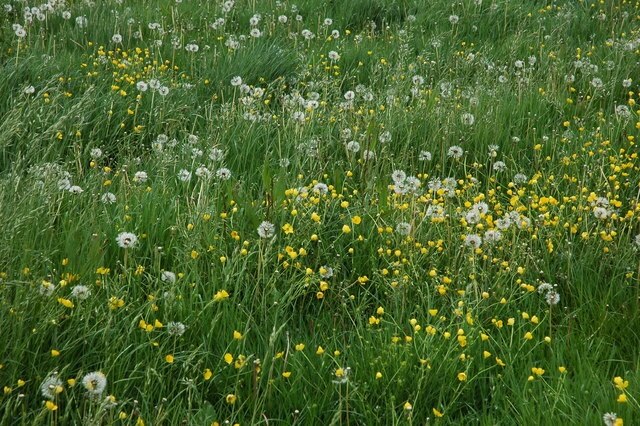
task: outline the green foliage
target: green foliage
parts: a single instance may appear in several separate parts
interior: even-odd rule
[[[465,1],[253,1],[70,1],[24,15],[24,2],[11,0],[0,13],[0,279],[0,424],[369,424],[602,424],[606,412],[632,423],[638,416],[640,318],[638,113],[637,109],[638,7],[630,2]],[[106,389],[99,392],[82,378],[97,370],[107,377]]]

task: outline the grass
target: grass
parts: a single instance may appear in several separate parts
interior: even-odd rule
[[[638,113],[637,106],[638,6],[631,2],[461,1],[251,1],[67,1],[24,13],[25,1],[10,0],[0,13],[0,270],[0,424],[334,424],[338,425],[437,424],[633,424],[639,416],[640,311]],[[135,235],[131,248],[119,242],[126,231]]]

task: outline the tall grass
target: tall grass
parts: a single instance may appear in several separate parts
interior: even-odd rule
[[[0,273],[0,424],[560,424],[632,424],[638,416],[639,267],[637,112],[637,6],[629,2],[447,1],[239,1],[234,2],[162,1],[51,2],[25,13],[26,2],[11,0],[0,14]],[[82,379],[95,370],[104,373],[108,384],[102,392]],[[118,242],[127,231],[138,239],[132,248]]]

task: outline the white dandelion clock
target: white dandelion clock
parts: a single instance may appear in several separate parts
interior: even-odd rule
[[[396,225],[395,231],[400,235],[403,236],[408,236],[411,232],[412,228],[411,224],[410,224],[406,222],[401,222]]]
[[[148,179],[148,175],[146,172],[142,171],[139,171],[135,173],[133,179],[134,182],[145,183]]]
[[[499,242],[502,238],[502,234],[500,231],[496,230],[489,230],[485,232],[484,236],[484,240],[487,244],[492,245]]]
[[[204,166],[201,166],[196,169],[195,174],[198,177],[202,179],[208,179],[211,177],[212,173],[208,168]]]
[[[80,28],[84,28],[86,27],[88,23],[88,18],[87,20],[86,16],[79,16],[75,18],[76,25]]]
[[[432,159],[432,153],[428,151],[421,151],[418,156],[418,160],[421,161],[431,161]]]
[[[59,189],[64,191],[68,191],[71,187],[71,182],[68,177],[67,179],[66,177],[59,180],[58,180],[57,184]]]
[[[374,160],[375,160],[376,156],[375,152],[371,150],[364,150],[362,154],[363,160],[367,161]]]
[[[454,159],[459,159],[463,156],[464,152],[464,150],[459,146],[456,145],[452,146],[448,149],[447,156]]]
[[[347,367],[343,368],[339,368],[335,373],[336,379],[331,381],[334,384],[339,385],[347,383],[349,381],[349,377],[351,370],[351,368]]]
[[[91,294],[91,293],[90,289],[86,286],[82,285],[77,285],[72,288],[72,294],[71,292],[72,297],[73,297],[79,300],[85,300],[89,298]]]
[[[51,400],[55,399],[56,395],[63,391],[62,382],[58,377],[57,371],[49,375],[41,384],[40,389],[42,396],[47,399]]]
[[[215,161],[220,161],[224,159],[224,151],[218,148],[211,148],[209,152],[209,156],[210,160]]]
[[[347,143],[346,146],[347,151],[354,153],[357,153],[360,149],[360,144],[356,141],[351,141]]]
[[[615,109],[615,114],[619,117],[623,119],[627,119],[631,118],[631,112],[629,108],[625,105],[617,105]]]
[[[172,284],[176,282],[176,274],[170,271],[163,271],[161,274],[161,281],[166,282]]]
[[[118,404],[114,395],[109,395],[107,396],[106,396],[102,403],[103,407],[106,409],[111,409],[117,406]]]
[[[602,80],[603,79],[597,78],[599,77],[594,77],[591,81],[591,86],[595,88],[595,89],[599,89],[603,88],[604,84]]]
[[[315,184],[312,189],[313,191],[314,192],[318,194],[324,195],[328,194],[329,190],[327,185],[324,183],[320,182],[316,184]]]
[[[127,249],[129,248],[133,248],[137,245],[138,241],[138,237],[134,234],[129,232],[120,232],[116,238],[116,241],[119,247]]]
[[[85,388],[91,396],[101,396],[105,390],[107,385],[107,379],[105,375],[99,371],[89,373],[82,378],[82,383]]]
[[[70,194],[75,194],[75,195],[83,193],[84,191],[80,186],[76,185],[73,185],[69,187],[68,192],[72,193]]]
[[[618,418],[616,413],[610,412],[603,414],[603,421],[605,425],[606,426],[615,426],[617,422]]]
[[[478,210],[474,209],[471,209],[466,213],[464,217],[467,224],[477,224],[481,219],[481,214]]]
[[[289,159],[290,158],[281,158],[279,161],[279,166],[283,168],[288,168],[291,163]]]
[[[524,184],[528,181],[528,177],[525,175],[521,173],[517,173],[519,174],[514,175],[513,182],[516,184],[520,185]]]
[[[101,202],[104,204],[112,204],[116,202],[116,197],[113,193],[109,192],[105,192],[101,197]]]
[[[194,43],[190,43],[190,44],[185,45],[185,50],[188,52],[192,53],[196,53],[199,51],[199,47],[198,45]]]
[[[181,336],[185,333],[186,329],[186,327],[183,323],[179,322],[169,322],[166,327],[167,333],[172,336],[180,337]]]
[[[415,176],[410,176],[406,178],[405,182],[404,182],[406,186],[408,191],[412,193],[417,194],[419,189],[422,185],[421,181]]]
[[[56,288],[54,284],[49,281],[43,280],[41,283],[39,290],[39,293],[44,296],[47,297],[51,296],[54,292]]]
[[[553,306],[558,304],[560,300],[560,295],[557,291],[553,290],[546,293],[545,299],[550,306]]]
[[[465,245],[474,249],[476,249],[480,247],[482,243],[482,239],[479,235],[475,234],[471,234],[466,236],[465,235],[464,241]]]
[[[185,169],[181,169],[178,173],[178,179],[183,182],[189,182],[191,179],[192,173]]]
[[[502,161],[497,161],[492,165],[492,169],[496,172],[502,172],[506,170],[507,169],[506,164]]]
[[[393,171],[391,176],[394,183],[400,183],[404,182],[406,178],[406,174],[404,171],[400,170],[397,170]]]
[[[476,210],[481,214],[487,214],[489,210],[489,207],[487,203],[483,202],[476,202],[472,207],[472,209]]]
[[[272,238],[275,234],[275,225],[270,222],[266,221],[264,221],[257,227],[257,232],[260,237],[260,238],[267,239]]]
[[[387,143],[391,141],[392,137],[391,133],[388,131],[383,131],[379,136],[379,142],[385,144],[383,143]]]
[[[325,265],[321,267],[320,266],[319,272],[320,276],[325,279],[328,279],[332,277],[334,273],[334,269],[330,267]]]
[[[537,289],[538,293],[542,295],[543,294],[545,294],[551,291],[553,291],[554,288],[553,285],[545,282],[539,285]]]
[[[227,168],[221,168],[216,171],[216,177],[221,180],[229,180],[231,177],[231,171]]]
[[[497,219],[495,222],[496,227],[501,230],[506,230],[510,227],[512,223],[511,219],[507,216],[505,216],[505,217]]]
[[[469,126],[473,125],[475,122],[475,118],[473,114],[469,113],[463,113],[461,119],[463,124]]]
[[[297,122],[299,122],[301,123],[305,121],[305,116],[304,112],[300,111],[297,111],[292,114],[292,119]]]
[[[598,219],[603,220],[607,219],[610,215],[611,213],[607,208],[598,206],[594,208],[593,212],[594,216]]]

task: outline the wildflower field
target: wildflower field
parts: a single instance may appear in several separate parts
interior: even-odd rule
[[[1,0],[0,17],[0,425],[431,425],[640,425],[640,106],[640,2],[633,0],[339,0]]]

